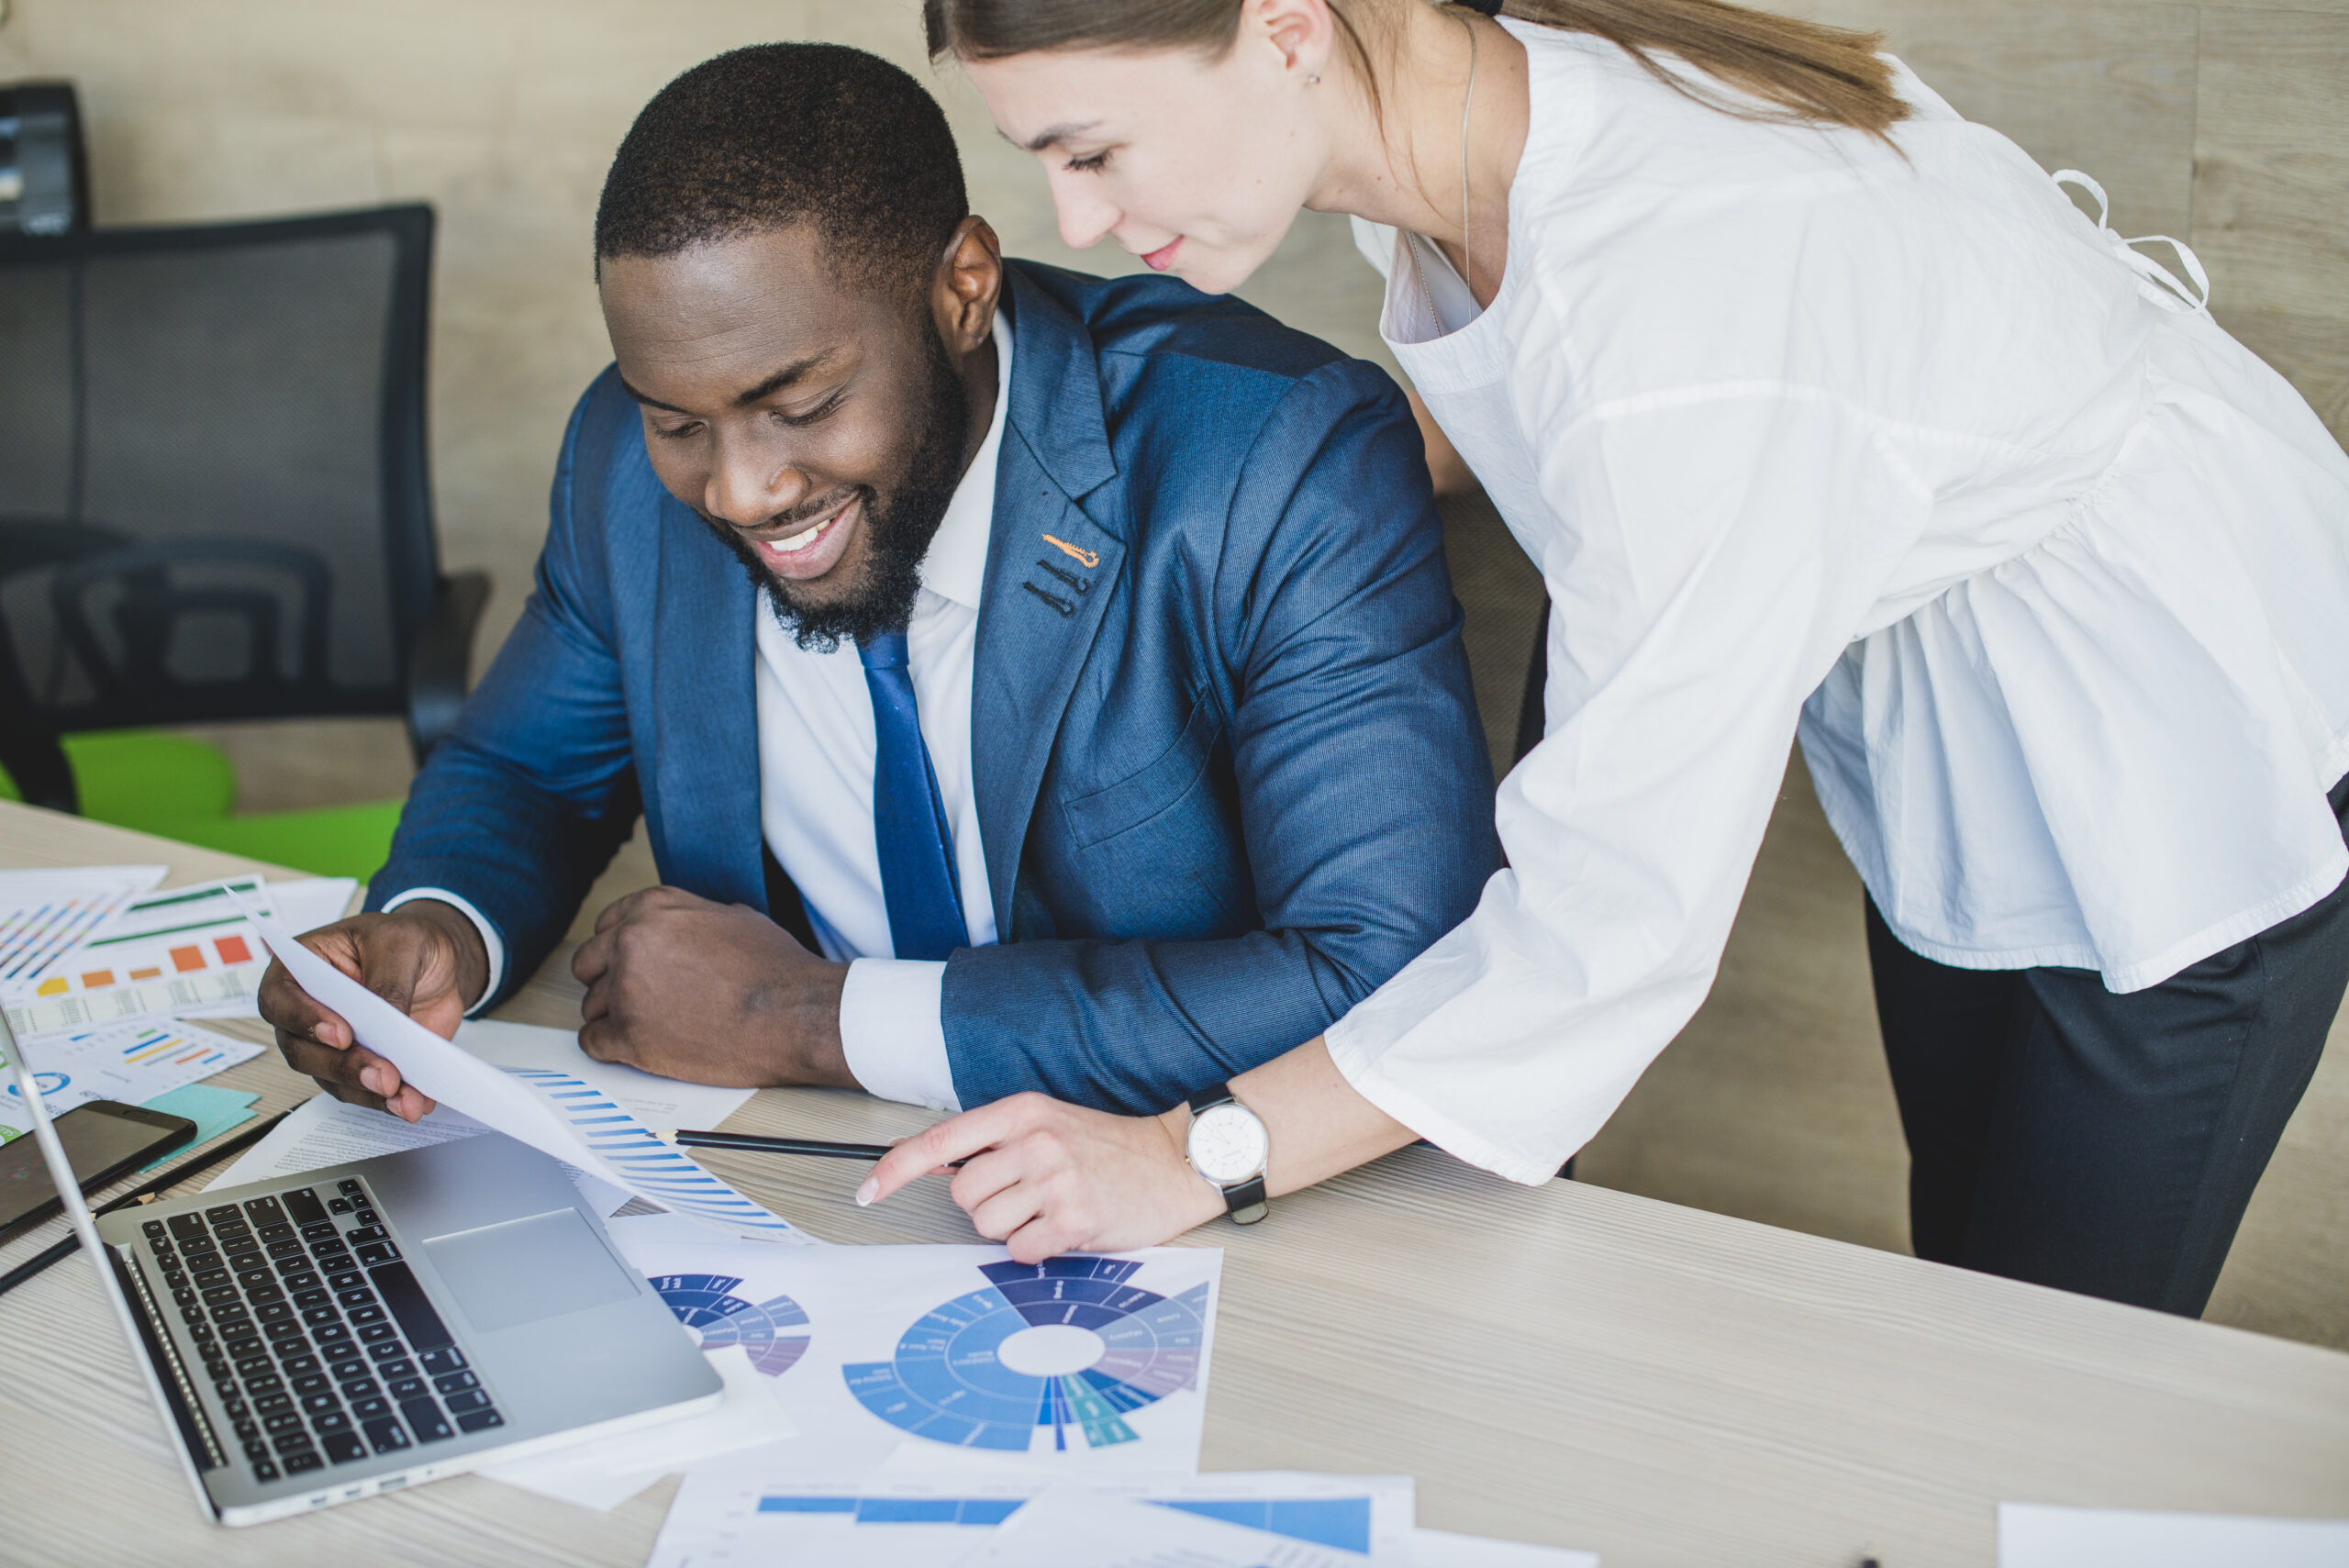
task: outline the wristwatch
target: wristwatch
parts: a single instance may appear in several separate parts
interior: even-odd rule
[[[1186,1143],[1186,1159],[1196,1173],[1224,1194],[1230,1218],[1237,1224],[1252,1224],[1266,1217],[1268,1209],[1264,1176],[1269,1157],[1269,1134],[1262,1119],[1233,1097],[1228,1084],[1219,1083],[1193,1095],[1189,1102],[1191,1117]]]

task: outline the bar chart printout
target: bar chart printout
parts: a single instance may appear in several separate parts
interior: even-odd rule
[[[262,1054],[262,1046],[174,1020],[136,1022],[20,1040],[52,1117],[95,1098],[137,1106]],[[27,1125],[18,1090],[11,1081],[0,1086],[0,1140],[14,1136]]]
[[[41,1033],[161,1013],[202,1016],[247,1011],[269,957],[256,930],[229,895],[232,892],[266,914],[272,908],[264,884],[250,876],[170,889],[131,898],[48,965],[39,979],[8,987],[11,1023],[22,1032]]]
[[[97,929],[134,896],[152,887],[166,873],[161,866],[123,866],[0,871],[0,986],[41,976],[54,962]]]

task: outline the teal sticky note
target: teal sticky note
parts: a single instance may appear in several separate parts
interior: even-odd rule
[[[188,1118],[198,1124],[195,1140],[147,1163],[141,1170],[150,1170],[175,1159],[250,1119],[255,1115],[252,1107],[260,1097],[256,1093],[239,1092],[200,1083],[183,1086],[145,1102],[145,1108]]]

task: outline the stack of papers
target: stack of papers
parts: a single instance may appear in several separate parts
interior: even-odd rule
[[[357,885],[348,879],[316,879],[270,885],[248,876],[155,892],[165,873],[159,865],[0,872],[0,997],[53,1116],[96,1098],[150,1106],[262,1052],[260,1045],[203,1029],[188,1019],[254,1016],[253,995],[268,961],[258,934],[239,900],[307,928],[340,918]],[[231,1111],[227,1100],[201,1099],[199,1126],[216,1132],[250,1116],[250,1096]],[[14,1135],[28,1118],[7,1114],[19,1094],[13,1083],[0,1089],[0,1142]]]

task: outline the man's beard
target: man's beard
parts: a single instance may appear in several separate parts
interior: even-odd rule
[[[738,558],[780,624],[804,651],[829,654],[844,640],[863,643],[878,633],[907,627],[920,585],[919,567],[944,517],[961,477],[970,414],[968,391],[937,336],[925,323],[926,373],[923,431],[903,477],[884,500],[871,486],[860,487],[858,499],[869,544],[859,579],[844,595],[818,605],[796,598],[793,584],[773,574],[751,544],[730,526],[703,519]]]

